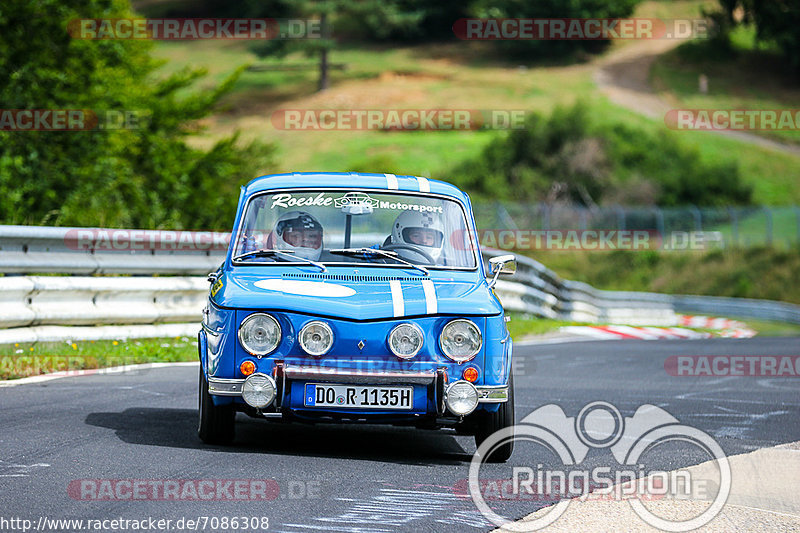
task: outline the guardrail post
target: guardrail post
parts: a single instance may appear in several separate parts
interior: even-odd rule
[[[732,246],[738,246],[739,242],[739,236],[738,229],[739,223],[738,210],[734,208],[728,207],[727,209],[730,215],[731,219],[731,236]],[[799,228],[800,230],[800,217],[798,219]],[[799,233],[799,239],[800,237],[800,231]]]
[[[689,208],[692,213],[694,219],[695,231],[699,232],[703,232],[702,221],[702,214],[700,210],[696,206],[692,205]]]
[[[517,225],[505,207],[498,201],[496,203],[496,210],[498,222],[502,220],[508,227],[510,229],[517,230],[519,229]]]
[[[773,217],[771,209],[765,206],[763,209],[765,213],[765,221],[766,237],[766,241],[767,245],[772,245],[773,241]]]
[[[666,238],[665,223],[664,217],[663,210],[656,206],[653,207],[656,217],[656,228],[662,240]]]
[[[619,206],[615,206],[615,210],[617,215],[617,229],[622,231],[626,230],[626,218],[625,211]]]
[[[550,227],[551,207],[547,204],[543,204],[542,219],[542,229],[545,231],[549,231]]]
[[[796,220],[797,230],[796,239],[799,245],[800,243],[800,207],[795,206],[794,209],[793,207],[796,216]]]

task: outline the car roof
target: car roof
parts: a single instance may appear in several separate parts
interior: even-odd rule
[[[250,181],[245,187],[245,196],[274,189],[297,188],[332,188],[351,187],[355,189],[372,189],[387,191],[429,192],[452,197],[464,203],[469,204],[468,196],[455,186],[443,181],[416,176],[405,175],[347,172],[296,172],[261,176]]]

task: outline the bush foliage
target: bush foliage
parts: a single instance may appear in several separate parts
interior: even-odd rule
[[[679,142],[673,133],[662,131],[655,134],[626,125],[594,125],[586,107],[577,104],[569,108],[556,108],[548,118],[536,113],[529,114],[523,128],[498,137],[488,144],[479,157],[460,164],[450,174],[456,183],[480,196],[512,200],[539,201],[563,201],[589,205],[607,203],[654,204],[669,206],[692,204],[711,206],[750,203],[752,192],[750,187],[742,183],[737,164],[733,162],[704,162],[696,149]]]
[[[218,100],[236,80],[233,76],[212,91],[187,91],[204,73],[199,70],[186,70],[165,78],[157,76],[160,63],[149,56],[152,43],[142,40],[85,40],[72,38],[66,29],[69,20],[81,18],[128,18],[133,16],[127,0],[5,0],[0,8],[0,99],[5,109],[90,109],[102,117],[109,111],[132,112],[140,119],[136,128],[98,129],[90,131],[0,131],[0,224],[90,225],[153,228],[228,228],[238,197],[238,186],[271,165],[272,146],[255,143],[239,148],[235,137],[222,140],[207,151],[191,147],[184,142],[196,121],[210,114]]]

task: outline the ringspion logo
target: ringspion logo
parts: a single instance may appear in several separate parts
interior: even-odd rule
[[[613,404],[597,400],[584,406],[575,417],[568,417],[560,406],[553,404],[544,405],[523,418],[519,424],[502,429],[492,434],[479,446],[470,463],[467,492],[482,515],[495,525],[509,531],[537,531],[557,521],[573,500],[593,500],[626,501],[644,522],[661,530],[676,532],[690,531],[703,526],[716,517],[726,503],[731,487],[731,468],[726,456],[717,442],[705,432],[684,424],[663,409],[649,404],[639,406],[633,415],[625,418]],[[716,474],[699,476],[688,469],[666,471],[647,464],[651,461],[659,462],[658,458],[650,455],[658,446],[678,444],[697,448],[715,463]],[[490,503],[508,500],[546,501],[554,504],[535,519],[516,521],[502,515]],[[481,477],[481,470],[494,451],[513,442],[516,456],[530,458],[530,466],[519,466],[519,461],[515,461],[507,478],[497,478],[499,466],[493,464],[492,477]],[[702,497],[709,505],[693,516],[658,515],[659,508],[645,506],[646,501]],[[607,462],[585,461],[591,451],[608,448]],[[533,444],[534,450],[526,449]]]

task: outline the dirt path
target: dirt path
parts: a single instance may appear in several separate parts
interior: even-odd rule
[[[681,40],[645,40],[630,44],[612,52],[600,60],[594,74],[594,80],[598,87],[614,103],[648,117],[661,120],[669,110],[679,107],[678,103],[663,98],[655,92],[649,82],[649,73],[652,65],[656,58],[682,43]],[[765,148],[800,157],[800,146],[776,141],[745,132],[731,131],[714,131],[709,132]]]

